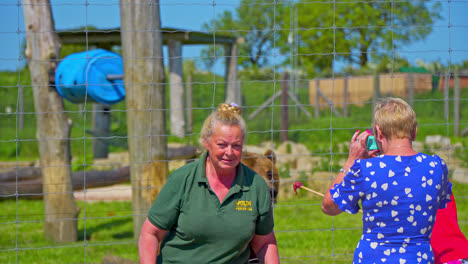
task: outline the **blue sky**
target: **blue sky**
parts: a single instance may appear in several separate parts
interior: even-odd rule
[[[468,20],[466,16],[468,5],[468,1],[441,1],[442,5],[440,12],[443,18],[435,23],[432,33],[424,40],[399,49],[398,54],[413,63],[418,59],[428,62],[435,61],[458,63],[468,59]],[[75,28],[87,25],[93,25],[101,29],[119,27],[120,23],[119,10],[119,0],[52,0],[52,9],[57,30],[63,30]],[[163,26],[195,30],[200,30],[202,25],[225,10],[234,10],[239,1],[229,0],[161,0],[161,20]],[[0,70],[9,70],[14,71],[20,64],[19,59],[19,48],[25,36],[23,15],[19,0],[1,0],[0,5],[0,40],[2,44],[0,51]],[[201,46],[185,46],[183,50],[183,57],[197,59],[200,53]],[[215,71],[224,71],[223,65],[215,66]],[[281,63],[281,58],[277,58],[270,61],[277,64]]]

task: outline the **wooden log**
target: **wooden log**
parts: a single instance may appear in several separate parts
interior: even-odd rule
[[[15,198],[17,194],[22,199],[43,199],[43,186],[41,174],[41,168],[35,167],[26,167],[0,174],[0,198],[8,199]],[[86,188],[90,188],[107,186],[130,181],[130,167],[126,166],[115,170],[103,171],[95,171],[97,170],[73,172],[71,175],[73,190],[83,190],[86,182]],[[175,147],[169,148],[169,153],[168,158],[171,160],[186,160],[196,158],[198,150],[195,146],[188,145],[188,146]],[[61,185],[61,182],[53,182],[49,184]],[[17,178],[22,180],[16,181]]]
[[[20,168],[14,169],[6,172],[0,173],[0,182],[9,182],[22,181],[39,178],[42,176],[42,172],[40,167],[22,167]]]
[[[14,169],[6,172],[0,173],[0,183],[7,182],[14,182],[18,181],[18,182],[40,178],[42,176],[41,167],[21,167],[23,168]],[[187,160],[192,159],[196,157],[198,153],[198,148],[194,146],[190,145],[178,147],[172,147],[168,148],[168,160]],[[75,173],[73,173],[71,178],[74,178]],[[109,171],[104,173],[110,173]],[[106,186],[105,184],[100,186]],[[99,187],[97,186],[91,186],[94,187]],[[90,171],[86,172],[89,173]]]
[[[73,190],[82,190],[86,183],[86,188],[101,187],[130,181],[130,170],[128,166],[119,169],[107,171],[81,171],[72,173],[72,186]],[[14,198],[18,195],[18,198],[27,199],[43,199],[43,183],[42,178],[37,178],[16,182],[5,182],[0,185],[0,197],[5,199]],[[60,185],[63,183],[57,182],[52,182],[48,184]]]
[[[198,153],[198,149],[196,146],[188,145],[184,145],[186,146],[176,147],[169,147],[168,150],[168,159],[171,160],[183,160],[192,159],[196,157]]]

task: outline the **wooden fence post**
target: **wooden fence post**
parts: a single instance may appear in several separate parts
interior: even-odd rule
[[[193,106],[193,73],[189,72],[187,76],[186,89],[186,132],[191,135],[193,128],[193,114],[192,110]]]
[[[373,105],[374,107],[376,103],[379,98],[381,97],[380,92],[380,77],[378,72],[376,72],[374,78],[374,88],[373,101]]]
[[[409,96],[408,94],[409,99],[408,100],[411,107],[415,106],[414,105],[414,75],[413,73],[409,73],[408,75],[409,79]]]
[[[317,77],[316,81],[315,98],[315,109],[314,107],[315,112],[314,113],[316,118],[318,118],[320,115],[319,101],[320,95],[320,81]]]
[[[97,103],[93,103],[93,119],[92,123],[93,137],[92,143],[93,153],[93,158],[108,158],[108,137],[110,136],[111,114],[110,109],[110,105],[103,104]]]
[[[18,125],[20,130],[23,130],[24,128],[24,88],[22,85],[19,85],[18,90],[18,106],[17,110],[18,114]]]
[[[289,85],[289,74],[285,71],[284,71],[281,78],[282,82],[281,89],[282,87],[281,100],[281,126],[280,141],[283,142],[288,140],[288,129],[289,101],[288,93]]]
[[[134,238],[138,239],[148,211],[160,190],[165,183],[168,175],[167,152],[167,144],[165,96],[165,78],[163,61],[161,24],[160,17],[159,0],[120,0],[120,8],[122,47],[124,63],[124,81],[126,92],[128,138],[132,191],[133,227]]]
[[[169,61],[169,83],[170,87],[169,91],[170,95],[170,127],[171,133],[180,138],[182,138],[185,134],[184,102],[183,70],[182,61],[182,44],[180,40],[169,39],[167,42]]]
[[[24,14],[27,42],[26,55],[31,76],[34,98],[34,103],[36,115],[37,135],[39,151],[43,180],[44,208],[45,221],[44,223],[45,237],[56,242],[73,242],[77,240],[77,219],[79,211],[73,196],[70,163],[71,158],[69,142],[71,123],[64,110],[63,100],[51,83],[49,76],[50,71],[55,72],[60,52],[59,40],[55,30],[51,7],[49,0],[25,0],[22,5]]]
[[[454,135],[459,137],[460,133],[460,81],[458,69],[457,68],[454,72]]]
[[[343,115],[344,117],[348,117],[348,78],[346,75],[344,78],[344,85],[343,108]]]
[[[235,103],[239,105],[242,105],[241,99],[242,95],[240,89],[239,91],[240,85],[239,87],[237,79],[238,53],[238,44],[237,40],[225,48],[226,66],[226,75],[225,79],[226,83],[226,87],[225,102],[228,103]]]
[[[450,70],[447,70],[444,81],[444,116],[448,122],[449,119],[449,88],[450,74]]]

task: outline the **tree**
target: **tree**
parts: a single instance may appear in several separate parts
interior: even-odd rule
[[[203,25],[202,30],[210,32],[216,32],[223,35],[237,37],[244,37],[245,43],[239,46],[239,65],[246,67],[262,67],[268,63],[268,59],[272,53],[275,30],[274,31],[275,22],[279,19],[275,14],[275,9],[282,5],[267,3],[263,0],[242,0],[235,11],[236,15],[233,15],[231,11],[225,11],[218,17]],[[222,56],[223,52],[222,48],[213,45],[202,51],[201,56],[207,59],[206,66],[212,65],[218,56]]]
[[[297,33],[299,37],[297,41],[298,51],[298,64],[306,68],[309,73],[315,73],[331,67],[334,61],[339,60],[364,66],[371,60],[377,62],[381,58],[388,57],[397,46],[424,39],[432,30],[432,26],[435,20],[441,18],[437,11],[441,3],[429,4],[428,0],[396,2],[389,0],[382,1],[320,2],[312,2],[305,0],[301,0],[292,6],[296,11],[285,10],[283,17],[282,28],[289,28],[290,20],[297,19]],[[286,41],[290,32],[283,29],[280,33],[282,42]],[[289,46],[280,45],[282,53],[288,52]]]

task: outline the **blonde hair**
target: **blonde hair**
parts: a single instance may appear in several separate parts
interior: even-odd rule
[[[246,129],[245,122],[241,115],[242,111],[240,107],[233,103],[229,104],[223,103],[218,106],[217,110],[209,115],[205,120],[202,127],[201,132],[201,141],[203,142],[204,138],[208,142],[210,137],[213,133],[215,126],[220,124],[223,125],[227,125],[231,126],[233,125],[237,125],[241,128],[242,134],[242,138],[245,139]]]
[[[394,138],[398,139],[407,138],[413,141],[417,125],[416,115],[410,104],[399,98],[388,97],[381,100],[375,105],[372,126],[374,130],[374,133],[376,133],[375,127],[378,126],[386,138],[390,139]]]

